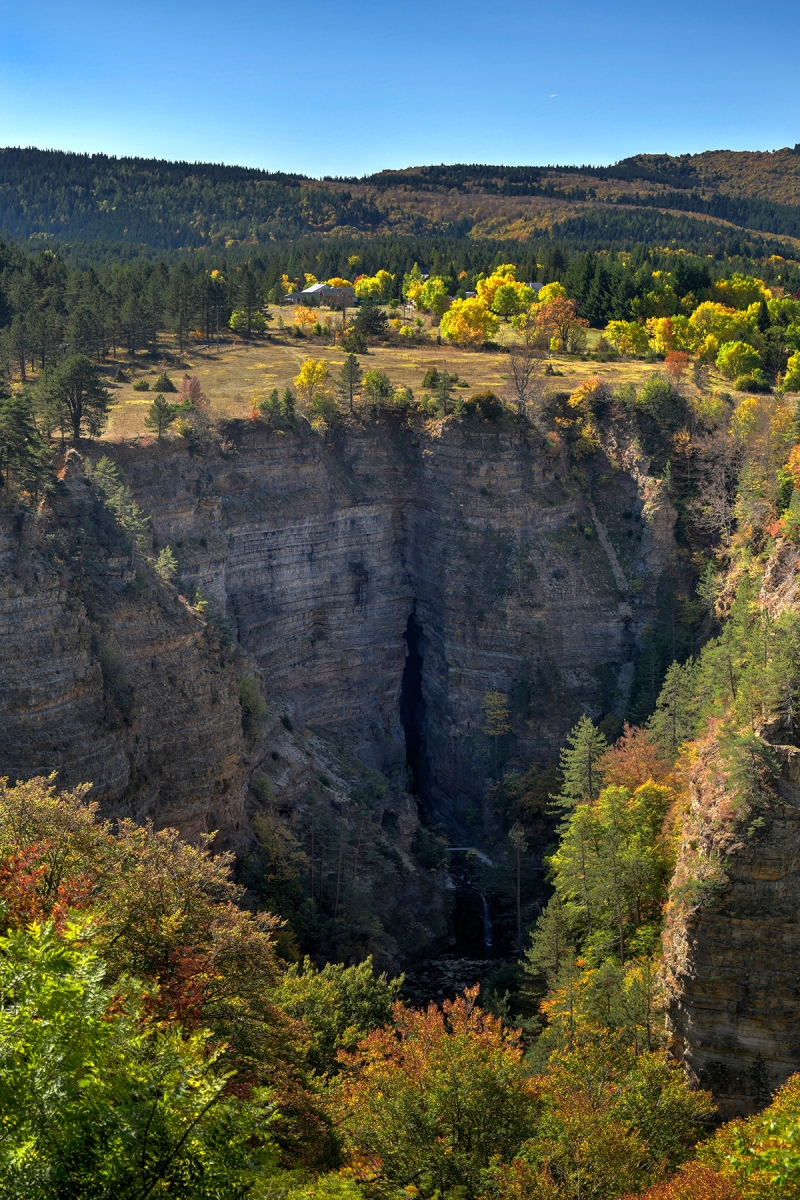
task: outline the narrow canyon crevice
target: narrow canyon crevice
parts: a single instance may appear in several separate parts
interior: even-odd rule
[[[403,637],[407,648],[401,683],[400,700],[400,717],[405,739],[406,762],[409,773],[409,792],[419,797],[424,795],[426,767],[424,743],[425,703],[423,695],[424,632],[412,611]]]

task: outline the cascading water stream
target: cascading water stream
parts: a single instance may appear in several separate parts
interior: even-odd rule
[[[493,947],[493,928],[488,903],[485,896],[481,894],[484,933],[484,945],[487,951]]]

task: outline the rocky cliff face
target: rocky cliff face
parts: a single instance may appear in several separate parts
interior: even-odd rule
[[[0,521],[0,773],[18,777],[57,770],[62,783],[93,780],[107,812],[179,826],[189,837],[217,827],[279,898],[302,877],[305,893],[292,898],[312,941],[318,926],[343,958],[372,951],[390,968],[447,943],[448,882],[435,857],[425,866],[415,848],[419,815],[463,844],[490,845],[493,751],[482,731],[481,697],[492,688],[510,696],[513,731],[497,749],[511,763],[551,757],[579,712],[621,713],[628,699],[638,638],[653,617],[656,582],[674,554],[672,509],[629,446],[613,447],[578,470],[514,423],[472,425],[454,420],[420,426],[388,415],[370,423],[343,424],[327,442],[304,425],[284,433],[258,424],[233,426],[226,440],[195,452],[178,442],[115,448],[115,456],[150,521],[155,547],[171,544],[179,560],[181,593],[193,600],[199,587],[211,604],[205,616],[137,561],[72,457],[48,517],[7,510]],[[761,827],[741,837],[709,743],[698,758],[667,931],[666,967],[673,1046],[697,1081],[713,1086],[725,1114],[750,1110],[800,1064],[798,953],[800,949],[800,753],[772,731],[784,772]],[[762,601],[774,614],[797,605],[797,550],[784,544],[768,568]],[[239,690],[243,676],[257,680],[269,711],[245,734]],[[703,875],[711,851],[723,865],[717,876]]]
[[[671,512],[654,486],[623,461],[604,458],[581,473],[547,454],[535,437],[523,435],[515,423],[471,425],[453,420],[437,426],[408,427],[396,416],[340,428],[330,444],[304,428],[281,433],[258,426],[236,430],[222,454],[195,457],[173,445],[121,451],[119,460],[152,521],[156,540],[176,548],[185,588],[198,586],[235,620],[240,644],[262,671],[268,694],[288,707],[296,724],[355,730],[363,759],[397,781],[407,777],[407,739],[416,740],[411,762],[430,810],[457,828],[482,799],[490,769],[480,701],[488,689],[502,690],[512,696],[516,754],[550,756],[579,711],[622,712],[628,698],[638,634],[652,615],[653,587],[672,549]],[[407,693],[419,692],[410,708],[401,703],[404,674]]]
[[[744,814],[726,777],[725,766],[713,731],[702,744],[690,778],[690,810],[685,818],[665,935],[665,974],[668,998],[668,1024],[673,1050],[685,1063],[691,1077],[715,1093],[723,1117],[748,1114],[764,1106],[775,1089],[800,1068],[800,760],[800,749],[784,742],[790,734],[777,722],[762,731],[781,768],[758,811]],[[775,616],[798,607],[798,548],[780,542],[765,574],[760,602]]]
[[[208,624],[140,564],[132,570],[130,547],[110,523],[80,471],[78,455],[72,456],[50,515],[42,521],[21,511],[0,522],[0,773],[18,778],[57,771],[62,786],[92,780],[107,813],[178,826],[191,838],[206,830],[223,829],[226,840],[235,842],[242,832],[246,760],[239,699],[239,670]]]
[[[177,825],[190,836],[218,827],[228,845],[251,845],[269,878],[282,876],[277,860],[291,861],[344,955],[377,948],[374,931],[353,942],[357,908],[385,915],[385,961],[441,944],[446,928],[445,876],[421,872],[411,853],[420,807],[424,819],[461,845],[487,845],[493,835],[486,800],[498,756],[512,763],[551,758],[579,713],[621,714],[628,699],[639,634],[653,616],[656,584],[673,551],[673,512],[630,451],[612,450],[577,469],[516,423],[411,423],[396,415],[340,425],[327,441],[304,424],[282,433],[259,423],[233,425],[223,442],[194,449],[174,441],[111,450],[151,525],[154,549],[169,544],[178,557],[182,595],[195,602],[200,588],[210,606],[190,605],[140,562],[132,570],[129,543],[105,526],[97,497],[72,459],[46,528],[30,517],[3,522],[0,627],[0,771],[17,777],[58,769],[62,783],[92,779],[108,812]],[[483,733],[482,697],[492,688],[510,696],[513,731],[494,749]],[[256,679],[270,709],[245,735],[238,690],[243,674]]]
[[[675,906],[668,925],[666,965],[669,1000],[668,1021],[673,1052],[684,1061],[692,1078],[715,1093],[723,1117],[752,1113],[764,1105],[774,1090],[800,1067],[800,755],[794,747],[777,747],[784,766],[780,797],[776,796],[758,833],[734,835],[721,851],[724,874],[703,900]],[[698,770],[693,783],[692,809],[678,867],[678,881],[697,869],[698,850],[702,851],[703,837],[718,838],[731,821],[707,771]]]

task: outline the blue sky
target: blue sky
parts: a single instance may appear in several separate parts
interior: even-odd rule
[[[584,2],[440,0],[359,0],[209,4],[205,0],[107,1],[0,0],[0,144],[235,163],[304,173],[358,175],[387,167],[439,162],[538,163],[610,162],[638,151],[681,153],[713,148],[771,149],[800,142],[800,3],[784,0],[759,5],[732,0]]]

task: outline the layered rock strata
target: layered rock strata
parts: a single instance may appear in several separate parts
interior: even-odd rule
[[[447,881],[435,846],[427,868],[412,851],[419,813],[458,845],[485,844],[493,835],[487,798],[499,760],[526,766],[531,758],[551,759],[579,712],[621,713],[627,704],[639,634],[655,617],[656,582],[673,552],[671,508],[636,460],[611,450],[578,469],[518,423],[410,422],[396,414],[340,424],[326,440],[303,423],[285,432],[250,423],[231,424],[223,441],[194,447],[180,441],[97,448],[112,455],[149,520],[153,552],[169,544],[179,561],[178,589],[161,582],[119,529],[111,529],[100,498],[72,456],[46,524],[29,514],[3,521],[0,586],[0,773],[19,778],[56,769],[63,784],[91,780],[106,813],[178,826],[188,837],[213,829],[284,886],[288,860],[343,957],[372,952],[394,965],[447,942]],[[513,733],[494,747],[483,733],[482,697],[493,688],[509,694]],[[269,704],[265,720],[242,710],[239,687],[248,678]]]
[[[741,797],[734,796],[713,730],[702,744],[690,777],[690,809],[684,821],[665,934],[665,975],[668,999],[668,1024],[673,1052],[685,1063],[691,1078],[714,1091],[723,1118],[752,1113],[765,1105],[775,1090],[800,1066],[800,749],[784,741],[793,735],[777,720],[761,731],[781,769],[755,810],[741,807]],[[798,549],[780,540],[766,568],[760,601],[773,618],[798,609]]]
[[[691,1079],[713,1091],[723,1118],[747,1114],[762,1108],[776,1088],[800,1068],[800,775],[800,754],[794,746],[774,748],[784,764],[778,792],[756,829],[730,828],[733,820],[712,781],[713,773],[694,773],[692,808],[679,858],[673,903],[665,940],[669,1028],[673,1053],[685,1063]],[[719,874],[706,889],[697,857],[706,861],[726,828],[730,832],[720,850]],[[679,895],[689,887],[688,899]],[[704,829],[709,844],[704,851]]]
[[[179,827],[189,837],[220,828],[233,843],[243,832],[246,763],[239,694],[240,668],[205,621],[139,562],[132,565],[130,549],[112,526],[104,531],[97,501],[73,457],[52,514],[44,525],[23,511],[0,522],[0,774],[20,779],[55,771],[62,786],[90,780],[107,813]]]
[[[118,458],[142,505],[152,514],[155,539],[176,549],[185,589],[198,587],[235,621],[239,644],[261,669],[269,694],[289,706],[296,724],[357,730],[365,760],[401,782],[406,768],[406,736],[401,719],[400,694],[411,618],[422,664],[421,697],[414,718],[419,724],[421,789],[433,813],[457,825],[483,798],[491,771],[480,700],[490,688],[507,692],[512,700],[518,756],[551,757],[580,710],[622,712],[627,702],[639,632],[653,617],[654,584],[673,550],[671,509],[651,479],[648,490],[625,462],[602,457],[579,473],[512,422],[476,426],[455,420],[416,428],[390,417],[340,427],[328,444],[306,427],[282,432],[256,425],[234,429],[223,454],[192,455],[174,445],[120,450]]]

